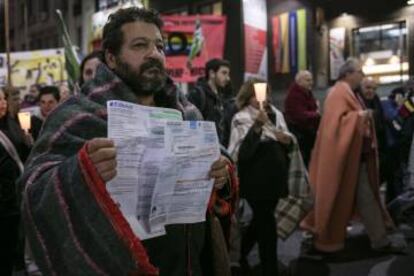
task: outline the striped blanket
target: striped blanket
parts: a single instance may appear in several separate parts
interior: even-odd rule
[[[82,95],[70,98],[52,112],[48,117],[26,165],[24,173],[19,182],[22,192],[23,214],[25,229],[32,253],[43,274],[48,275],[158,275],[158,270],[151,263],[145,249],[128,224],[106,190],[105,184],[97,173],[86,151],[86,142],[94,137],[107,137],[107,116],[106,101],[111,100],[119,100],[137,102],[135,94],[114,74],[106,66],[101,65],[94,80],[83,87]],[[157,94],[155,101],[158,106],[175,108],[182,111],[185,119],[195,120],[200,118],[198,110],[186,101],[184,97],[172,86]]]

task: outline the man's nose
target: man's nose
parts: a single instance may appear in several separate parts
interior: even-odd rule
[[[148,57],[159,59],[159,60],[164,58],[164,52],[159,50],[160,49],[156,46],[158,45],[153,44],[152,47],[151,46],[148,53]]]

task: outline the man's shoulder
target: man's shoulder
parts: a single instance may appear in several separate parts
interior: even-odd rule
[[[56,125],[62,124],[69,120],[73,120],[80,117],[90,116],[94,116],[98,114],[106,111],[106,107],[98,104],[90,100],[86,97],[82,95],[78,96],[75,96],[68,99],[52,111],[48,116],[47,121],[52,122]]]
[[[196,84],[190,89],[189,94],[190,95],[194,97],[200,97],[201,95],[201,93],[205,93],[205,87],[202,85],[198,83]]]

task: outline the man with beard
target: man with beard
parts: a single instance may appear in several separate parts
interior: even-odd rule
[[[107,111],[106,104],[108,100],[122,100],[143,105],[173,108],[182,112],[184,119],[195,120],[199,119],[198,111],[181,96],[168,79],[164,67],[165,58],[161,33],[162,22],[157,12],[133,7],[119,10],[110,16],[103,30],[103,47],[106,65],[102,64],[98,67],[95,78],[84,85],[81,96],[69,98],[45,122],[42,134],[33,151],[20,184],[23,188],[23,213],[28,239],[36,262],[45,275],[184,275],[188,274],[201,275],[200,252],[203,248],[205,233],[205,223],[166,226],[166,235],[141,243],[106,190],[105,184],[116,176],[116,149],[112,140],[107,138]],[[211,167],[210,177],[214,178],[214,189],[219,190],[227,186],[228,170],[226,159],[222,157]]]

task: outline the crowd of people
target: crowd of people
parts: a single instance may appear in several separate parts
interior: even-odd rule
[[[391,238],[399,223],[414,223],[414,150],[412,146],[414,129],[414,82],[393,90],[385,101],[376,94],[377,82],[364,77],[360,61],[352,58],[346,61],[339,70],[338,80],[328,92],[322,106],[313,94],[313,77],[310,71],[300,71],[287,91],[283,112],[272,104],[272,90],[268,84],[266,101],[261,105],[256,98],[254,86],[267,81],[254,78],[247,80],[235,94],[231,82],[229,61],[215,58],[206,62],[205,73],[185,96],[166,73],[161,19],[156,11],[132,7],[119,10],[110,16],[104,28],[102,49],[85,57],[81,63],[80,93],[73,96],[67,85],[51,86],[32,85],[21,103],[19,91],[12,87],[0,88],[0,241],[0,275],[12,275],[13,267],[24,269],[30,258],[43,275],[232,275],[249,269],[247,256],[257,241],[263,275],[278,275],[277,240],[285,219],[276,212],[282,199],[294,198],[293,191],[300,181],[313,203],[303,214],[291,218],[293,226],[287,235],[300,227],[313,244],[311,254],[329,254],[343,250],[349,222],[357,217],[364,225],[374,250],[389,253],[402,252],[406,245]],[[117,152],[114,142],[107,137],[108,123],[106,104],[107,100],[121,100],[148,106],[171,108],[181,112],[185,120],[205,120],[215,122],[221,146],[221,157],[211,165],[209,176],[214,182],[205,222],[167,225],[166,235],[142,241],[135,235],[104,186],[117,175]],[[22,110],[32,111],[30,132],[25,131],[20,127],[17,114]],[[240,208],[252,209],[252,218],[247,227],[240,227]],[[380,185],[386,185],[385,201],[381,198]]]

